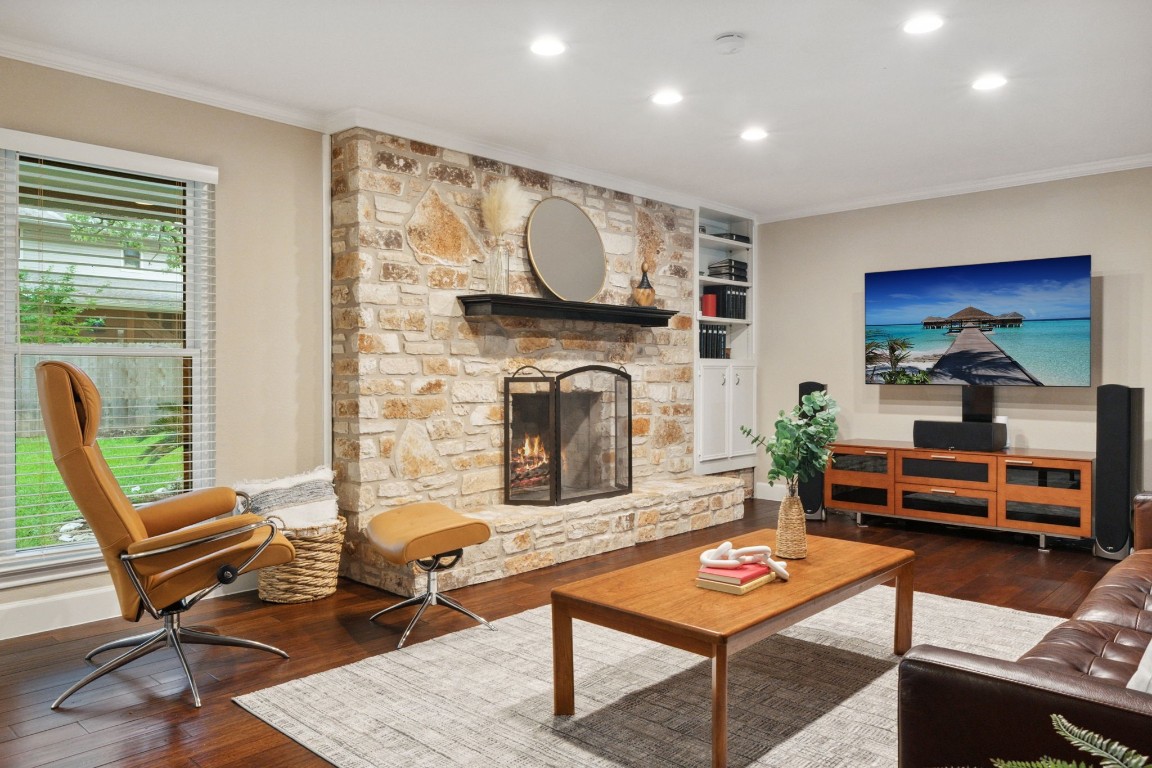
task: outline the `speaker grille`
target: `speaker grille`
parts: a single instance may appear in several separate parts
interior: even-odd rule
[[[1124,556],[1131,544],[1131,507],[1133,498],[1142,485],[1143,401],[1143,389],[1117,385],[1101,385],[1097,390],[1097,415],[1096,460],[1093,513],[1094,532],[1097,548],[1107,554]]]

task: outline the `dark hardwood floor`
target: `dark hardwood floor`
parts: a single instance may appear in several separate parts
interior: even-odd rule
[[[231,697],[393,650],[411,612],[389,615],[381,626],[368,623],[368,615],[396,599],[391,594],[344,580],[334,596],[299,605],[262,604],[253,593],[208,600],[191,610],[187,623],[212,624],[223,632],[276,644],[292,654],[288,661],[255,651],[192,646],[189,655],[205,704],[193,709],[174,653],[164,649],[109,675],[73,696],[58,713],[48,709],[52,700],[87,670],[82,655],[103,641],[146,630],[153,621],[131,626],[120,620],[108,620],[0,642],[0,767],[95,768],[99,766],[150,766],[214,768],[325,766],[324,762],[232,703]],[[916,590],[1056,616],[1066,616],[1113,563],[1093,557],[1083,544],[1052,541],[1050,552],[1038,551],[1037,538],[871,518],[868,527],[856,527],[854,517],[832,514],[827,522],[809,522],[809,533],[914,549],[917,553]],[[708,546],[737,534],[774,526],[776,503],[751,500],[744,520],[455,591],[451,594],[487,619],[497,619],[547,603],[551,587],[669,553]],[[472,625],[469,619],[454,612],[432,608],[409,639],[410,644]]]

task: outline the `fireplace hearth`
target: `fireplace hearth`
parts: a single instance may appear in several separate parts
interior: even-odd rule
[[[622,369],[589,364],[551,378],[532,366],[523,367],[504,379],[504,499],[506,504],[558,505],[632,492],[631,421],[631,376]]]

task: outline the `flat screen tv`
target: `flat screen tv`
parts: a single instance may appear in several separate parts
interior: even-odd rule
[[[1091,386],[1091,256],[1076,256],[866,273],[865,278],[865,375],[867,383],[1023,386]]]

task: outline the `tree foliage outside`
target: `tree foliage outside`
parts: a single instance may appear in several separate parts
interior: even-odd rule
[[[77,288],[74,282],[75,266],[70,266],[64,274],[55,274],[50,270],[40,275],[37,280],[31,280],[25,271],[18,272],[19,295],[20,342],[28,344],[88,343],[90,339],[83,336],[84,330],[102,323],[99,318],[81,319],[80,315],[93,305],[91,301],[82,301],[76,298]]]
[[[168,270],[179,271],[183,266],[184,234],[182,229],[170,221],[159,219],[118,219],[89,214],[67,213],[66,217],[71,225],[71,237],[74,241],[106,246],[111,245],[123,248],[131,248],[142,251],[147,250],[163,256]]]
[[[817,391],[804,396],[789,414],[781,410],[774,426],[774,436],[770,438],[753,432],[750,428],[741,425],[740,430],[757,447],[762,447],[772,462],[767,474],[769,485],[780,479],[786,483],[788,495],[798,495],[799,482],[809,480],[825,470],[831,457],[830,445],[838,435],[837,415],[840,407],[825,391]]]

